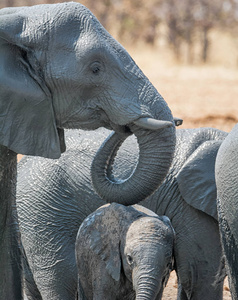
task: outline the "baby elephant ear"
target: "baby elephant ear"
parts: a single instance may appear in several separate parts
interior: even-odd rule
[[[117,213],[111,205],[105,205],[97,210],[86,219],[85,218],[83,229],[81,226],[81,235],[89,237],[89,244],[95,255],[99,257],[105,263],[105,267],[107,272],[115,281],[119,281],[121,272],[120,244],[119,236],[118,219]],[[87,232],[84,232],[85,228]]]
[[[43,75],[41,69],[34,56],[34,49],[29,49],[23,45],[21,35],[24,24],[24,18],[19,15],[16,9],[12,10],[2,10],[7,13],[0,12],[0,144],[5,146],[17,153],[41,156],[51,158],[59,158],[64,146],[62,131],[60,133],[62,143],[60,146],[60,141],[56,126],[52,104],[51,95],[43,79]]]

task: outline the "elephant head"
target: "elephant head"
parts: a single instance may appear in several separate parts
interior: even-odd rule
[[[124,139],[127,132],[133,133],[137,136],[140,147],[140,158],[137,170],[130,180],[126,185],[130,186],[142,181],[139,175],[143,172],[145,177],[154,177],[152,182],[148,181],[146,185],[151,187],[149,191],[143,192],[143,198],[149,194],[160,184],[168,170],[173,156],[175,144],[175,131],[173,117],[165,101],[152,85],[123,47],[112,38],[89,10],[79,3],[66,3],[17,8],[5,8],[0,11],[0,91],[1,95],[0,108],[0,144],[18,153],[41,156],[51,158],[58,158],[65,149],[63,128],[78,128],[93,130],[102,126],[116,131],[119,135],[116,140]],[[121,199],[128,192],[126,187],[123,183],[116,193]],[[146,176],[153,173],[153,166],[157,160],[160,169],[159,176]]]
[[[160,217],[151,211],[138,205],[130,206],[125,206],[115,203],[111,203],[103,206],[87,217],[81,225],[78,232],[76,240],[76,257],[80,281],[79,285],[87,299],[93,299],[93,294],[101,295],[101,299],[124,299],[123,296],[129,299],[148,299],[152,300],[157,298],[158,295],[162,295],[163,288],[167,281],[172,267],[172,258],[174,238],[174,231],[168,218],[164,216]],[[93,281],[94,288],[89,285]],[[107,284],[108,290],[103,289]],[[93,276],[94,280],[89,277]],[[127,296],[131,294],[131,298]]]

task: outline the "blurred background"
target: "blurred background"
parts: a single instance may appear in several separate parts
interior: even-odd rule
[[[228,131],[238,122],[238,0],[109,0],[83,0],[74,2],[80,2],[90,9],[103,25],[127,50],[165,99],[171,108],[174,115],[184,119],[183,128],[208,126],[215,127]],[[66,0],[0,0],[0,7],[13,6],[33,5],[47,3],[70,2]]]

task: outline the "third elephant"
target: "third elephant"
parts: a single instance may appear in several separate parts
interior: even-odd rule
[[[86,217],[105,202],[95,193],[91,183],[90,168],[94,157],[100,145],[109,134],[108,130],[98,130],[94,132],[68,131],[66,135],[68,149],[58,161],[42,158],[24,157],[19,165],[17,196],[17,205],[23,246],[26,258],[24,262],[26,288],[29,299],[74,299],[77,287],[77,272],[74,252],[75,240],[79,226]],[[196,129],[177,129],[177,143],[174,159],[166,178],[162,184],[153,195],[140,203],[160,215],[168,216],[176,233],[176,241],[174,249],[175,267],[178,278],[178,299],[221,300],[225,273],[222,267],[222,255],[217,218],[216,201],[216,191],[214,171],[215,162],[217,151],[228,133],[212,128],[200,128]],[[134,170],[137,163],[138,149],[136,141],[133,137],[129,137],[119,150],[115,160],[109,159],[109,165],[113,160],[115,164],[108,167],[116,179],[125,180]],[[216,282],[217,274],[221,280]],[[139,188],[135,184],[134,189]]]
[[[216,167],[215,169],[218,198],[218,206],[219,224],[226,263],[230,289],[233,300],[238,300],[238,271],[237,266],[238,244],[238,233],[237,229],[238,209],[238,164],[237,166],[238,158],[238,154],[237,150],[238,144],[238,124],[236,124],[223,143],[219,150],[216,161]]]

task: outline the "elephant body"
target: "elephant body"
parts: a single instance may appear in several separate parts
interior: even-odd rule
[[[112,203],[101,207],[87,217],[82,223],[79,229],[76,239],[76,258],[78,270],[79,286],[79,300],[91,300],[95,299],[100,300],[122,299],[151,300],[160,299],[165,285],[167,282],[173,263],[173,259],[174,231],[168,218],[164,216],[158,216],[151,211],[139,205],[129,206]]]
[[[230,289],[233,300],[238,299],[238,270],[237,266],[238,252],[238,228],[237,224],[238,214],[238,165],[237,167],[238,159],[238,123],[228,135],[219,150],[216,161],[216,179],[218,198],[218,206],[219,223],[221,235],[221,239],[223,247],[228,274]]]
[[[91,213],[105,203],[94,191],[91,183],[90,172],[90,166],[101,142],[108,136],[108,130],[98,130],[94,132],[67,131],[66,140],[69,148],[58,161],[40,158],[24,157],[19,164],[17,196],[17,206],[23,245],[28,262],[25,280],[28,293],[33,295],[31,299],[35,299],[36,286],[43,299],[74,299],[75,292],[77,287],[77,273],[74,255],[74,245],[78,229],[83,220]],[[168,174],[160,187],[141,204],[159,215],[166,215],[171,221],[176,233],[176,241],[174,249],[175,263],[179,286],[179,299],[222,299],[223,280],[214,285],[217,275],[221,270],[221,261],[222,255],[216,211],[216,192],[214,171],[216,154],[227,133],[211,128],[201,128],[199,129],[185,129],[177,130],[177,144],[174,159]],[[119,180],[125,180],[133,171],[137,163],[138,149],[135,139],[131,136],[121,147],[115,160],[113,168],[113,176]]]
[[[166,103],[124,48],[107,32],[96,18],[84,5],[75,2],[4,8],[0,10],[0,147],[7,150],[0,151],[0,172],[9,176],[0,176],[0,186],[3,187],[1,199],[1,214],[0,243],[3,255],[0,259],[0,299],[22,300],[21,279],[21,257],[16,242],[19,238],[17,221],[14,226],[8,226],[15,217],[15,198],[9,199],[15,189],[16,175],[15,168],[6,165],[5,161],[9,161],[8,150],[14,153],[58,159],[65,150],[64,129],[73,129],[94,130],[101,127],[115,130],[113,141],[122,140],[132,133],[138,137],[140,152],[138,167],[133,176],[123,183],[112,184],[111,180],[104,178],[102,183],[106,182],[112,195],[123,193],[120,198],[135,203],[139,198],[138,194],[128,193],[130,186],[139,180],[144,171],[140,170],[145,161],[150,162],[155,178],[150,184],[141,189],[140,199],[151,194],[160,185],[167,173],[171,163],[175,147],[175,123],[171,112]],[[146,148],[147,143],[154,150],[149,153]],[[154,147],[156,140],[161,142],[161,147]],[[156,172],[157,167],[161,167],[161,172]],[[10,200],[11,205],[5,203]]]

